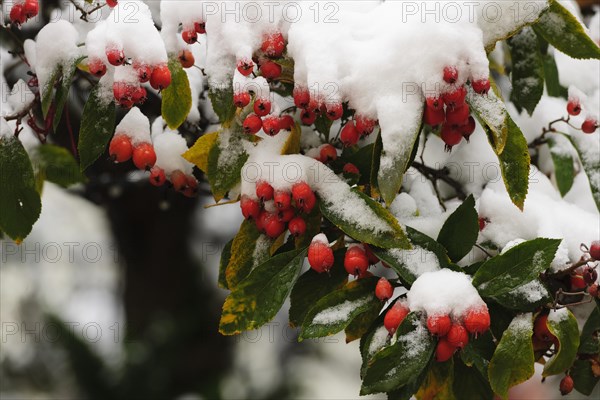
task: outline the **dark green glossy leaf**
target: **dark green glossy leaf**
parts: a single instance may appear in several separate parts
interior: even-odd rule
[[[41,91],[42,101],[41,99],[42,112],[44,119],[47,116],[54,97],[54,87],[60,78],[62,73],[62,68],[60,65],[56,65],[53,69],[51,74],[48,80],[45,84]]]
[[[82,117],[79,135],[78,149],[80,158],[80,168],[83,171],[93,164],[104,151],[114,131],[116,114],[114,101],[107,102],[100,97],[100,92],[102,89],[99,84],[92,90],[84,107]]]
[[[519,112],[524,108],[531,115],[540,100],[544,90],[544,67],[537,36],[533,29],[529,27],[524,27],[520,32],[507,40],[513,62],[511,74],[512,90],[510,99],[517,108]]]
[[[564,151],[562,147],[558,145],[556,139],[552,138],[548,142],[550,149],[551,156],[553,161],[556,181],[559,191],[563,197],[567,194],[573,185],[575,173],[573,158],[570,153]]]
[[[366,334],[370,327],[377,318],[382,307],[382,302],[372,302],[370,308],[355,317],[351,322],[345,329],[346,339],[346,343],[349,343],[355,340],[359,339]]]
[[[69,65],[67,69],[63,71],[61,82],[61,84],[57,87],[55,99],[56,108],[53,123],[53,128],[55,132],[60,122],[61,116],[66,102],[68,98],[69,93],[72,81],[78,65],[85,57],[83,56],[73,60]]]
[[[476,241],[479,233],[478,216],[475,206],[475,200],[471,194],[447,219],[441,229],[437,241],[447,249],[448,255],[453,262],[458,262],[469,253]]]
[[[508,309],[524,312],[529,311],[534,311],[544,304],[548,303],[552,299],[547,289],[539,279],[536,279],[526,284],[520,286],[504,294],[495,296],[494,299],[497,303]]]
[[[456,377],[453,381],[453,392],[456,399],[479,399],[483,400],[488,399],[493,399],[494,395],[489,383],[485,377],[481,374],[479,370],[474,367],[469,367],[459,359],[455,357],[454,370],[454,376]]]
[[[227,86],[210,86],[209,91],[209,97],[211,101],[213,109],[219,118],[221,123],[228,123],[235,117],[236,109],[233,99],[233,88],[232,84]]]
[[[579,392],[587,396],[591,395],[595,387],[600,380],[600,377],[597,377],[593,374],[591,360],[576,360],[573,366],[570,371],[570,374],[574,381],[574,388]]]
[[[507,114],[508,137],[503,152],[498,157],[503,179],[511,200],[519,209],[523,209],[525,200],[528,190],[530,163],[530,156],[527,142],[521,131],[511,118]]]
[[[178,58],[174,57],[169,60],[168,66],[171,73],[171,84],[161,92],[162,96],[162,101],[161,114],[170,129],[177,129],[186,119],[192,107],[192,97],[190,85],[187,74],[182,67]]]
[[[66,188],[73,184],[84,182],[85,178],[81,172],[78,163],[70,152],[62,147],[47,144],[37,147],[32,153],[32,159],[36,172],[40,178],[59,185]]]
[[[588,318],[582,330],[580,338],[580,346],[578,352],[584,354],[600,354],[600,309],[596,305]]]
[[[572,136],[564,135],[570,140],[577,152],[584,170],[587,175],[593,198],[594,198],[597,207],[600,211],[600,179],[598,179],[597,175],[600,170],[600,159],[597,155],[596,148],[597,148],[596,139],[594,135],[577,134]]]
[[[251,271],[254,267],[259,265],[269,257],[269,249],[272,243],[272,240],[261,234],[256,227],[255,223],[251,221],[245,220],[241,225],[239,230],[231,245],[230,256],[225,272],[225,276],[227,283],[227,287],[231,289],[238,285]],[[257,252],[257,245],[259,248]]]
[[[242,150],[242,134],[241,129],[235,129],[222,131],[219,135],[215,143],[211,148],[208,155],[208,168],[207,177],[210,184],[213,196],[217,202],[222,200],[228,192],[240,182],[242,169],[248,158],[248,154]]]
[[[571,312],[566,308],[555,311],[551,310],[548,318],[547,325],[551,333],[558,338],[560,345],[557,353],[548,360],[544,367],[542,375],[547,376],[564,373],[573,363],[577,355],[577,351],[579,346],[579,331],[577,321]]]

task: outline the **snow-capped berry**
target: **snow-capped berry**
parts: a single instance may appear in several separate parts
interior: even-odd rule
[[[568,394],[571,393],[574,387],[574,382],[571,376],[567,375],[560,381],[559,387],[560,391],[563,396]]]
[[[133,162],[136,167],[141,170],[145,170],[149,169],[155,165],[156,159],[156,154],[152,145],[152,144],[145,142],[138,144],[134,146],[133,153]]]
[[[433,315],[429,315],[427,319],[427,327],[431,334],[436,335],[442,337],[446,335],[449,331],[452,325],[452,322],[449,316],[445,314],[435,314]]]
[[[113,8],[117,6],[118,2],[118,0],[106,0],[106,4],[111,8]]]
[[[477,334],[483,333],[489,329],[490,325],[490,316],[488,311],[484,306],[479,308],[475,308],[469,309],[463,319],[463,322],[468,332],[472,333]]]
[[[283,35],[279,32],[276,32],[265,35],[263,38],[263,42],[261,46],[261,50],[269,57],[280,57],[284,51],[285,45],[285,41]]]
[[[149,182],[154,186],[162,186],[166,182],[166,178],[164,170],[159,167],[155,166],[151,169],[150,174]]]
[[[249,76],[252,72],[254,67],[254,64],[252,60],[246,59],[242,59],[238,61],[237,65],[237,69],[240,73],[241,74],[245,76]]]
[[[268,115],[263,118],[262,122],[262,126],[263,130],[266,134],[270,136],[274,136],[278,134],[280,130],[280,127],[279,118],[273,115]]]
[[[471,85],[474,91],[479,94],[486,94],[489,92],[491,85],[489,79],[485,78],[487,79],[483,79],[472,81]]]
[[[195,30],[184,30],[181,35],[183,40],[187,43],[192,44],[196,43],[198,38],[197,33]]]
[[[156,90],[161,90],[166,88],[170,85],[171,81],[171,73],[167,65],[165,64],[157,66],[154,68],[150,77],[150,83],[152,87]]]
[[[351,275],[358,276],[362,274],[367,270],[369,266],[369,262],[365,252],[360,246],[354,246],[349,248],[346,252],[344,262],[344,266],[347,272]]]
[[[9,17],[11,22],[12,23],[18,26],[21,25],[26,22],[26,17],[24,13],[23,12],[23,5],[18,3],[14,4],[13,4],[12,8],[11,8]]]
[[[133,91],[131,95],[131,100],[135,103],[142,104],[146,101],[147,97],[147,92],[145,88],[141,86],[137,86]]]
[[[435,354],[435,358],[437,362],[444,362],[450,359],[454,354],[456,350],[456,346],[452,345],[446,338],[441,338],[438,342]]]
[[[279,119],[279,128],[282,130],[286,130],[291,131],[295,124],[295,122],[292,116],[287,114],[282,116]]]
[[[174,190],[179,191],[183,191],[185,188],[187,184],[187,179],[185,174],[180,170],[176,170],[171,173],[171,174],[169,178],[170,181],[173,186]]]
[[[575,291],[581,290],[588,286],[587,285],[582,274],[573,274],[571,275],[570,276],[570,281],[571,289]]]
[[[307,109],[303,109],[300,116],[301,122],[305,125],[312,125],[315,121],[317,117],[316,113],[314,111]]]
[[[424,123],[430,126],[436,126],[441,124],[445,122],[446,115],[443,108],[437,109],[426,107],[424,111],[423,119],[424,117]]]
[[[266,220],[264,226],[265,231],[266,235],[273,239],[277,238],[284,232],[286,227],[284,222],[280,221],[275,215],[270,215]]]
[[[593,241],[590,246],[589,251],[589,253],[590,257],[594,260],[600,260],[600,241]]]
[[[271,102],[267,99],[262,99],[260,98],[255,100],[253,107],[255,114],[261,117],[268,115],[271,111]]]
[[[88,64],[88,68],[91,74],[99,78],[106,74],[107,68],[106,66],[101,60],[97,59],[92,59],[94,60],[90,60]]]
[[[396,302],[386,313],[384,317],[384,326],[388,331],[390,335],[393,335],[402,322],[410,312],[409,308],[404,304],[400,302]]]
[[[282,72],[282,67],[278,64],[269,60],[263,60],[260,65],[259,69],[263,77],[267,79],[276,79],[280,77]]]
[[[110,46],[112,47],[107,47],[106,52],[106,56],[108,60],[109,63],[114,66],[119,66],[124,64],[125,60],[125,56],[123,51],[121,48],[114,46]]]
[[[375,292],[376,297],[382,301],[386,301],[392,297],[394,289],[390,282],[384,277],[383,277],[381,278],[380,278],[376,285]]]
[[[474,118],[470,115],[469,117],[466,124],[459,126],[459,130],[463,137],[464,138],[465,138],[468,142],[470,137],[474,132],[476,127],[476,123]]]
[[[308,249],[308,260],[312,269],[319,273],[326,272],[330,270],[334,263],[334,259],[333,250],[331,249],[326,241],[325,235],[321,234],[314,237]]]
[[[356,128],[360,136],[367,136],[371,134],[374,130],[375,126],[377,125],[377,121],[361,115],[356,115],[354,119],[355,120]]]
[[[113,95],[116,101],[120,102],[127,99],[131,99],[132,96],[135,89],[132,85],[127,82],[113,82]]]
[[[469,341],[469,337],[467,331],[463,325],[456,323],[450,327],[446,337],[449,343],[450,344],[458,348],[462,348],[467,345]]]
[[[464,125],[468,122],[470,110],[467,103],[451,108],[446,109],[446,124],[454,125],[459,126]]]
[[[455,83],[458,78],[458,71],[456,67],[452,66],[445,66],[443,72],[443,80],[447,83],[451,84]]]
[[[444,93],[442,96],[444,103],[450,108],[458,107],[464,104],[466,99],[467,91],[463,86],[457,88],[452,91]]]
[[[340,136],[340,140],[345,147],[349,147],[354,145],[358,143],[360,136],[358,131],[355,127],[354,121],[348,121],[344,126],[341,131]]]
[[[306,230],[306,223],[304,219],[300,217],[295,217],[289,221],[288,226],[291,235],[296,237],[300,236],[304,234]]]
[[[541,341],[548,342],[555,340],[557,338],[550,331],[547,325],[548,315],[540,315],[536,320],[534,324],[534,335],[537,339]]]
[[[339,119],[342,117],[343,113],[343,107],[341,103],[327,103],[326,106],[326,117],[330,120],[334,121]]]
[[[260,117],[258,115],[254,114],[249,114],[245,119],[243,123],[243,129],[246,134],[256,134],[262,127],[262,121]]]
[[[205,22],[201,21],[194,23],[194,29],[197,33],[202,34],[206,34],[206,29]]]
[[[337,159],[337,151],[334,146],[330,144],[326,144],[320,147],[320,156],[319,160],[324,163],[326,163],[330,161],[333,161]]]
[[[434,110],[438,110],[443,109],[444,102],[443,101],[440,97],[436,96],[434,97],[428,97],[426,98],[426,102],[427,108]]]
[[[37,14],[38,16],[39,8],[38,0],[26,0],[23,4],[23,10],[22,12],[26,19],[34,18]]]
[[[241,92],[239,93],[235,93],[233,98],[234,100],[234,105],[239,108],[242,108],[246,106],[250,103],[251,99],[251,97],[249,93],[245,92]]]
[[[309,89],[300,88],[296,87],[293,91],[293,97],[295,106],[303,109],[308,107],[310,102],[310,94],[308,90]]]
[[[351,163],[346,163],[343,168],[343,172],[346,174],[355,175],[359,175],[360,173],[359,169],[353,164]]]
[[[264,202],[267,201],[272,200],[274,195],[274,191],[273,187],[267,182],[265,181],[261,181],[257,183],[256,188],[256,194],[260,200]]]
[[[441,136],[442,139],[446,145],[446,148],[449,149],[454,146],[460,143],[463,138],[461,132],[454,126],[447,124],[442,125]]]
[[[242,196],[240,203],[241,210],[243,215],[245,219],[257,219],[259,215],[260,211],[260,205],[258,201],[246,196]]]
[[[198,194],[198,182],[196,178],[192,175],[188,175],[187,177],[186,175],[186,186],[184,190],[183,191],[184,196],[188,197],[189,198],[193,198],[197,196]]]
[[[581,128],[584,133],[589,134],[594,133],[598,127],[599,125],[597,120],[593,118],[589,117],[583,122],[583,123]]]
[[[283,210],[289,209],[291,206],[291,196],[289,192],[283,191],[277,191],[274,195],[274,199],[275,205],[278,209]]]
[[[594,267],[589,267],[589,266],[584,269],[582,276],[583,275],[584,282],[588,285],[595,283],[598,277],[598,273]]]
[[[132,156],[133,152],[133,147],[131,141],[127,135],[121,134],[117,134],[111,141],[109,147],[109,154],[113,161],[117,163],[127,162]]]
[[[569,99],[568,103],[567,104],[567,110],[568,114],[572,116],[576,116],[580,114],[581,110],[581,106],[579,100],[577,99]]]
[[[195,63],[195,59],[192,53],[192,52],[187,49],[185,49],[180,52],[178,57],[181,64],[183,68],[188,68],[192,67]]]
[[[133,67],[137,74],[140,83],[144,83],[149,81],[152,73],[152,69],[149,65],[145,64],[133,63]]]

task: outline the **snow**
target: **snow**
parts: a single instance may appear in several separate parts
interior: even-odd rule
[[[10,127],[5,119],[0,117],[0,138],[5,139],[9,139],[13,137],[13,131]]]
[[[387,342],[389,337],[389,333],[385,326],[381,325],[375,330],[371,338],[367,352],[369,356],[373,355],[385,346]]]
[[[528,332],[532,331],[533,327],[532,314],[530,313],[522,313],[524,314],[519,314],[513,318],[507,329],[515,333],[524,332]]]
[[[321,233],[320,233],[316,235],[315,235],[311,241],[311,243],[321,243],[329,245],[329,242],[325,234]]]
[[[147,117],[137,107],[133,107],[115,128],[115,134],[124,134],[129,137],[134,145],[145,142],[149,143],[151,142],[150,129],[150,123]]]
[[[388,250],[388,253],[392,255],[395,259],[405,267],[414,275],[418,277],[427,272],[434,272],[440,269],[439,261],[435,253],[414,244],[412,250],[403,250],[395,248]]]
[[[167,176],[170,176],[174,171],[179,170],[187,175],[191,175],[193,170],[193,164],[183,158],[182,156],[188,149],[185,139],[176,131],[167,130],[160,134],[152,136],[152,143],[157,157],[156,166],[162,168]]]
[[[442,269],[435,272],[427,272],[418,277],[413,284],[407,295],[408,305],[411,311],[425,311],[428,315],[443,314],[451,314],[454,318],[459,319],[463,316],[468,309],[482,307],[487,307],[471,283],[471,277],[463,273],[452,271],[448,269]]]
[[[540,281],[534,280],[509,292],[509,296],[514,297],[525,300],[530,303],[534,303],[541,300],[548,295],[547,289],[542,285]]]
[[[408,359],[415,357],[421,353],[426,350],[426,346],[429,340],[429,333],[425,327],[416,319],[414,322],[415,329],[411,331],[404,335],[397,337],[397,342],[403,343],[405,350],[406,348],[405,357]]]
[[[2,113],[5,117],[10,114],[18,114],[29,107],[35,99],[35,95],[29,88],[25,80],[19,79],[14,85],[12,89],[6,98],[6,103],[2,103]]]
[[[554,310],[550,310],[548,317],[548,321],[553,323],[558,324],[565,320],[569,319],[570,314],[568,310],[568,308],[560,308],[562,309]]]
[[[342,322],[347,321],[351,313],[356,309],[363,306],[372,300],[372,294],[352,301],[351,300],[347,300],[340,304],[323,310],[316,314],[312,321],[312,325],[330,325]]]

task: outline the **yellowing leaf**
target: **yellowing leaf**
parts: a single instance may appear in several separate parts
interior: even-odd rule
[[[219,131],[206,134],[200,137],[192,147],[182,155],[184,159],[194,164],[205,173],[209,172],[208,171],[208,157],[210,150],[215,143],[219,135]]]
[[[300,148],[301,128],[299,124],[295,123],[292,128],[292,130],[282,149],[281,154],[283,155],[296,154],[300,152]]]

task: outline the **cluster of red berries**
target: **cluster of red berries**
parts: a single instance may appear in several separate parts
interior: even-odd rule
[[[320,114],[324,114],[329,119],[333,121],[340,119],[343,114],[343,106],[341,101],[325,101],[316,97],[311,95],[310,91],[307,88],[297,87],[293,89],[293,98],[295,106],[301,109],[300,120],[305,125],[312,125]]]
[[[262,129],[268,136],[275,136],[282,130],[291,130],[295,123],[293,117],[287,114],[279,116],[271,114],[271,102],[267,99],[257,98],[254,102],[253,107],[254,113],[249,114],[244,120],[242,125],[244,133],[251,135],[255,135]],[[234,94],[234,102],[237,107],[242,108],[248,105],[252,99],[248,92]]]
[[[448,151],[454,146],[460,143],[464,137],[467,141],[475,129],[475,120],[470,114],[470,109],[466,101],[467,90],[466,85],[463,85],[441,94],[441,96],[435,96],[427,97],[424,112],[424,123],[433,127],[441,125],[441,137],[445,144]],[[490,88],[490,83],[488,79],[479,79],[470,82],[472,89],[479,94],[487,94]],[[450,66],[446,66],[443,71],[443,78],[446,83],[453,84],[458,81],[459,73],[456,67]]]
[[[157,166],[153,166],[150,171],[150,183],[154,186],[163,186],[167,181],[170,182],[173,188],[187,197],[192,198],[198,196],[198,188],[199,184],[196,178],[192,175],[187,175],[180,170],[175,170],[167,177],[164,170]]]
[[[280,77],[282,72],[282,67],[277,63],[272,60],[282,56],[286,46],[285,39],[281,32],[276,31],[264,35],[261,47],[261,52],[251,59],[245,58],[238,60],[237,65],[237,69],[243,76],[248,76],[253,72],[255,64],[257,64],[261,75],[266,79],[272,80]]]
[[[185,27],[181,34],[183,40],[188,44],[193,44],[197,42],[198,38],[198,34],[206,34],[206,27],[204,21],[196,21],[193,26]]]
[[[303,235],[307,229],[304,215],[311,213],[317,202],[316,195],[306,182],[301,182],[293,185],[291,191],[283,190],[275,190],[267,181],[261,181],[256,184],[256,197],[246,195],[242,196],[240,205],[244,218],[254,221],[259,231],[274,239],[278,237],[288,229],[290,234],[297,237]]]
[[[38,15],[39,9],[39,5],[38,0],[25,0],[19,3],[15,2],[12,7],[10,11],[9,17],[12,24],[16,25],[17,27],[25,23],[29,19],[33,18]]]
[[[367,244],[351,244],[346,251],[344,258],[344,265],[345,269],[349,275],[353,275],[358,278],[363,278],[373,275],[367,271],[370,266],[376,264],[379,260],[373,253]],[[313,238],[308,250],[308,261],[312,269],[319,273],[327,272],[333,267],[334,261],[334,256],[333,251],[328,242],[324,234],[319,234]]]
[[[598,277],[598,273],[596,269],[597,265],[591,266],[587,264],[574,270],[569,276],[571,288],[571,290],[576,291],[586,290],[592,297],[597,298],[598,296],[598,285],[597,281]],[[592,261],[600,261],[600,241],[594,241],[586,251],[587,255],[583,256],[582,260],[589,262]],[[582,245],[583,249],[587,247]]]
[[[588,115],[582,124],[581,129],[584,133],[589,134],[593,134],[600,125],[595,117]],[[577,98],[569,98],[567,105],[567,111],[570,116],[576,116],[580,114],[583,108],[579,99]]]
[[[352,120],[347,122],[342,129],[340,135],[340,140],[345,147],[349,147],[357,144],[360,139],[369,136],[374,130],[378,123],[377,121],[360,115],[355,115]]]

